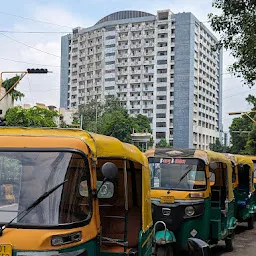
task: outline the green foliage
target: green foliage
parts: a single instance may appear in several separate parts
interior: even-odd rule
[[[247,153],[250,155],[256,155],[256,126],[254,123],[253,128],[253,130],[249,133],[248,140],[247,140],[245,148]]]
[[[19,77],[17,74],[16,76],[9,79],[6,79],[2,84],[3,88],[5,88],[6,92],[18,81]],[[9,93],[14,101],[21,100],[21,98],[25,96],[24,94],[20,92],[15,89],[14,89]]]
[[[226,49],[230,50],[231,54],[235,59],[235,61],[232,66],[228,69],[239,77],[243,77],[245,83],[250,86],[254,85],[256,78],[256,50],[255,46],[256,36],[256,16],[255,12],[256,8],[256,0],[213,0],[213,6],[221,13],[217,15],[209,14],[212,29],[220,34],[220,39],[217,48],[222,46]]]
[[[150,133],[151,131],[150,121],[149,118],[141,114],[139,114],[134,118],[132,118],[133,122],[133,127],[135,131],[135,132],[139,133],[146,132]]]
[[[93,100],[84,105],[79,107],[78,111],[74,117],[75,123],[79,123],[79,119],[82,115],[83,119],[83,129],[93,132],[115,137],[124,142],[131,143],[131,135],[134,128],[136,132],[140,132],[148,130],[150,133],[150,121],[147,117],[142,115],[138,115],[135,117],[131,117],[128,113],[127,109],[124,108],[118,98],[114,98],[109,98],[103,103],[98,102],[95,100]]]
[[[236,118],[234,118],[232,123],[230,127],[229,128],[231,139],[232,146],[231,147],[231,153],[238,154],[249,154],[249,150],[251,153],[251,148],[253,145],[254,128],[255,129],[252,121],[248,116],[244,115],[243,116]],[[256,110],[256,97],[252,95],[249,95],[246,99],[247,102],[252,105],[252,110]],[[249,114],[251,118],[254,118],[255,114],[253,112]]]
[[[112,111],[106,112],[99,118],[99,122],[98,133],[114,137],[124,142],[131,143],[131,135],[133,127],[132,124],[131,119],[128,114],[127,112],[118,110],[114,110]]]
[[[58,117],[58,112],[56,111],[52,111],[47,109],[36,107],[25,109],[22,108],[17,106],[8,110],[5,116],[6,120],[6,125],[8,126],[12,126],[33,127],[56,127],[57,125],[53,119]]]
[[[230,153],[231,149],[229,147],[222,145],[218,137],[215,142],[216,143],[213,143],[209,144],[210,150],[217,152],[224,153]]]
[[[165,138],[161,138],[160,140],[156,145],[157,148],[170,148],[171,147],[169,143],[167,142]]]

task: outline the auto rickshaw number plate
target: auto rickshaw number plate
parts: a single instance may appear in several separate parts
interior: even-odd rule
[[[0,244],[0,256],[12,256],[12,246],[9,244]]]
[[[172,196],[162,196],[160,199],[160,203],[174,203],[174,197]]]

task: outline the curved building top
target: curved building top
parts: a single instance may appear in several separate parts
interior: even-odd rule
[[[154,15],[149,13],[140,11],[132,10],[126,10],[124,11],[119,11],[108,15],[104,17],[95,24],[96,25],[109,21],[115,21],[127,19],[140,18],[144,17],[153,16],[154,18]]]

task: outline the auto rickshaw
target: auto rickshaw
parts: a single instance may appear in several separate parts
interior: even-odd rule
[[[158,248],[166,253],[162,255],[171,255],[177,253],[181,250],[186,250],[190,249],[191,241],[196,244],[204,255],[208,255],[209,251],[209,247],[216,245],[221,240],[225,240],[227,251],[233,251],[233,246],[234,230],[236,226],[235,209],[235,203],[232,185],[232,169],[230,161],[222,154],[209,151],[191,149],[157,148],[149,150],[145,153],[148,158],[151,174],[151,192],[152,210],[154,226],[154,234],[153,238]]]
[[[11,128],[3,127],[0,131],[0,161],[5,160],[1,170],[2,178],[13,185],[15,203],[0,206],[0,252],[6,256],[58,256],[131,255],[148,256],[152,254],[152,223],[150,189],[150,176],[147,159],[135,146],[123,143],[114,138],[95,134],[76,129]]]
[[[254,180],[254,166],[252,161],[250,157],[246,156],[239,155],[235,155],[236,164],[235,163],[238,182],[237,187],[234,188],[234,192],[236,203],[236,217],[239,222],[243,222],[248,221],[248,229],[254,229],[254,218],[256,206],[255,197],[254,193],[255,193],[254,183],[253,178]]]
[[[249,156],[252,161],[253,161],[254,167],[254,186],[256,190],[256,156]]]

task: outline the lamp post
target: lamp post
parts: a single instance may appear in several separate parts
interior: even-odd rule
[[[256,120],[249,115],[251,113],[256,113],[256,110],[251,110],[253,111],[244,112],[246,111],[236,112],[230,112],[227,114],[232,115],[245,115],[255,124],[256,124]]]

